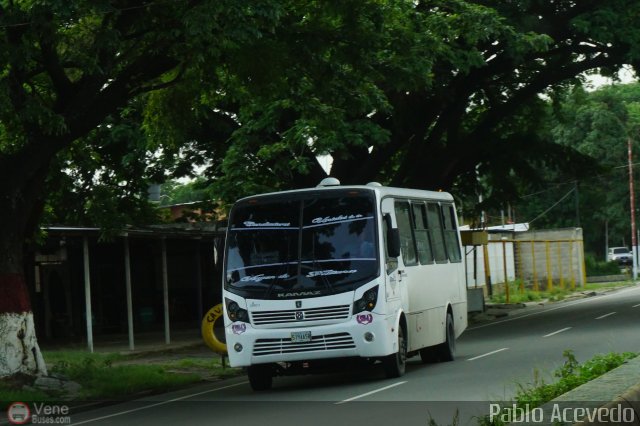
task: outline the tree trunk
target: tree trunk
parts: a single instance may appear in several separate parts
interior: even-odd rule
[[[0,174],[2,185],[0,185],[0,246],[0,378],[20,373],[32,375],[47,375],[46,366],[37,342],[32,309],[24,272],[24,256],[25,242],[32,239],[39,218],[43,208],[42,197],[44,190],[47,166],[42,166],[26,179],[17,179],[18,174],[12,169],[10,161],[1,161],[0,166],[4,173]]]
[[[34,320],[24,274],[22,270],[22,264],[19,265],[20,273],[7,272],[7,269],[15,270],[18,265],[8,265],[4,259],[0,264],[0,343],[0,354],[0,377],[10,376],[19,373],[34,375],[47,375],[46,366],[37,342]],[[22,252],[23,248],[21,244],[11,249],[13,253]],[[0,256],[4,257],[8,247],[3,243]],[[21,262],[22,256],[17,256]]]

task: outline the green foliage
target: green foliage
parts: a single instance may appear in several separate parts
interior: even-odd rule
[[[143,198],[146,185],[193,174],[203,167],[210,197],[228,203],[249,193],[315,185],[324,174],[316,156],[330,153],[334,158],[333,173],[348,184],[376,180],[397,185],[435,189],[450,189],[476,200],[477,172],[481,173],[486,207],[497,205],[538,183],[579,173],[603,160],[614,165],[616,150],[604,150],[594,145],[617,118],[626,120],[618,106],[606,114],[589,106],[574,112],[565,98],[580,100],[587,96],[569,90],[583,71],[613,72],[624,63],[637,63],[640,51],[633,43],[640,35],[630,17],[638,13],[640,5],[631,0],[582,4],[565,0],[553,3],[444,0],[421,2],[390,0],[304,2],[263,0],[256,2],[218,1],[154,3],[120,7],[119,3],[76,0],[65,2],[14,2],[2,7],[0,18],[0,169],[18,178],[10,197],[25,189],[36,171],[51,168],[46,192],[38,182],[27,207],[39,218],[43,192],[49,195],[47,222],[95,223],[108,228],[155,220]],[[640,124],[639,106],[630,102],[627,117]],[[574,131],[558,127],[573,120],[585,125]],[[557,122],[549,119],[554,109],[563,116]],[[587,132],[590,123],[602,131]],[[612,130],[606,142],[618,137]],[[14,164],[26,164],[19,172]]]
[[[118,354],[89,354],[85,352],[71,351],[53,351],[43,353],[51,372],[58,373],[82,385],[80,399],[93,399],[120,398],[144,391],[162,392],[174,389],[187,384],[198,382],[201,378],[194,374],[173,374],[169,372],[170,366],[140,362],[130,362],[129,358]]]
[[[628,159],[627,142],[631,136],[633,153],[640,152],[640,143],[637,139],[638,117],[638,103],[640,99],[640,84],[626,84],[613,86],[605,86],[593,92],[587,92],[581,88],[574,88],[555,99],[552,134],[559,145],[573,148],[585,155],[598,161],[600,168],[587,170],[591,173],[581,177],[576,184],[576,174],[565,168],[547,168],[544,172],[549,183],[544,191],[536,191],[532,185],[527,188],[533,194],[520,201],[516,207],[522,221],[535,220],[534,228],[556,228],[581,226],[585,231],[585,251],[602,259],[607,243],[605,235],[609,237],[608,246],[627,245],[630,232]],[[547,214],[540,214],[554,206]]]
[[[615,275],[620,274],[620,266],[615,262],[605,262],[596,260],[594,256],[587,254],[585,257],[585,262],[586,272],[587,276],[594,276]]]
[[[604,355],[597,355],[584,363],[580,364],[571,350],[565,350],[563,353],[565,360],[564,364],[554,372],[554,376],[559,380],[550,384],[545,383],[539,376],[534,379],[533,386],[529,387],[520,386],[516,394],[515,399],[519,407],[523,407],[527,405],[532,408],[537,407],[621,365],[627,360],[637,356],[637,354],[628,352],[622,353],[612,353]]]
[[[539,301],[545,299],[551,301],[557,301],[562,300],[567,296],[571,294],[572,290],[568,286],[564,288],[560,287],[558,283],[550,290],[545,289],[536,291],[530,285],[524,286],[521,280],[519,279],[509,282],[509,303],[513,304],[524,303],[534,301]],[[507,303],[504,285],[494,285],[494,293],[490,298],[490,302],[495,303]]]
[[[562,366],[555,370],[553,375],[557,380],[553,383],[545,383],[538,371],[534,371],[534,382],[527,386],[519,385],[515,398],[515,405],[520,408],[531,409],[538,407],[570,391],[583,384],[595,379],[625,363],[629,359],[636,357],[637,353],[613,353],[597,355],[582,364],[578,362],[572,350],[566,350],[562,353],[565,360]],[[505,424],[498,416],[491,421],[488,415],[477,419],[479,425],[488,426],[501,426]]]
[[[152,390],[156,392],[164,392],[191,383],[201,380],[197,375],[169,375],[163,366],[153,365],[126,365],[114,366],[109,363],[100,364],[95,362],[92,358],[86,358],[80,363],[58,363],[53,367],[52,371],[61,373],[83,385],[83,397],[88,399],[95,398],[114,398],[137,393],[146,390]]]

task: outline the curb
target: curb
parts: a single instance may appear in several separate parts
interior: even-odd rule
[[[620,421],[612,415],[615,413],[616,417],[621,411],[630,409],[634,413],[632,422],[626,422],[623,424],[634,425],[640,425],[640,384],[638,384],[629,389],[623,394],[619,396],[609,403],[599,408],[601,414],[597,420],[591,421],[583,421],[573,424],[576,426],[592,426],[616,424]]]
[[[539,408],[543,420],[537,422],[529,420],[518,424],[528,426],[544,424],[571,424],[575,426],[634,425],[640,426],[640,356],[637,356],[624,364],[562,395]]]

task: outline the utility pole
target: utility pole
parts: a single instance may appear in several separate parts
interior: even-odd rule
[[[574,180],[574,195],[575,205],[576,223],[576,227],[580,227],[580,222],[579,201],[579,195],[578,184],[578,180]]]
[[[630,201],[631,227],[632,246],[633,260],[633,278],[634,282],[637,278],[638,268],[637,253],[638,255],[637,239],[636,234],[635,211],[635,201],[633,179],[633,172],[632,149],[632,142],[630,137],[628,137],[628,157],[629,179]]]

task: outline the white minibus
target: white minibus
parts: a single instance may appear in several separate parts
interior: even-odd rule
[[[455,340],[467,327],[466,286],[456,211],[452,197],[449,193],[387,187],[376,183],[343,187],[336,179],[326,178],[318,187],[252,196],[236,201],[230,212],[226,240],[223,282],[225,337],[231,366],[247,367],[250,384],[255,391],[271,388],[274,376],[310,372],[335,360],[357,359],[375,363],[381,362],[388,377],[403,376],[407,358],[419,354],[424,362],[454,360]]]

